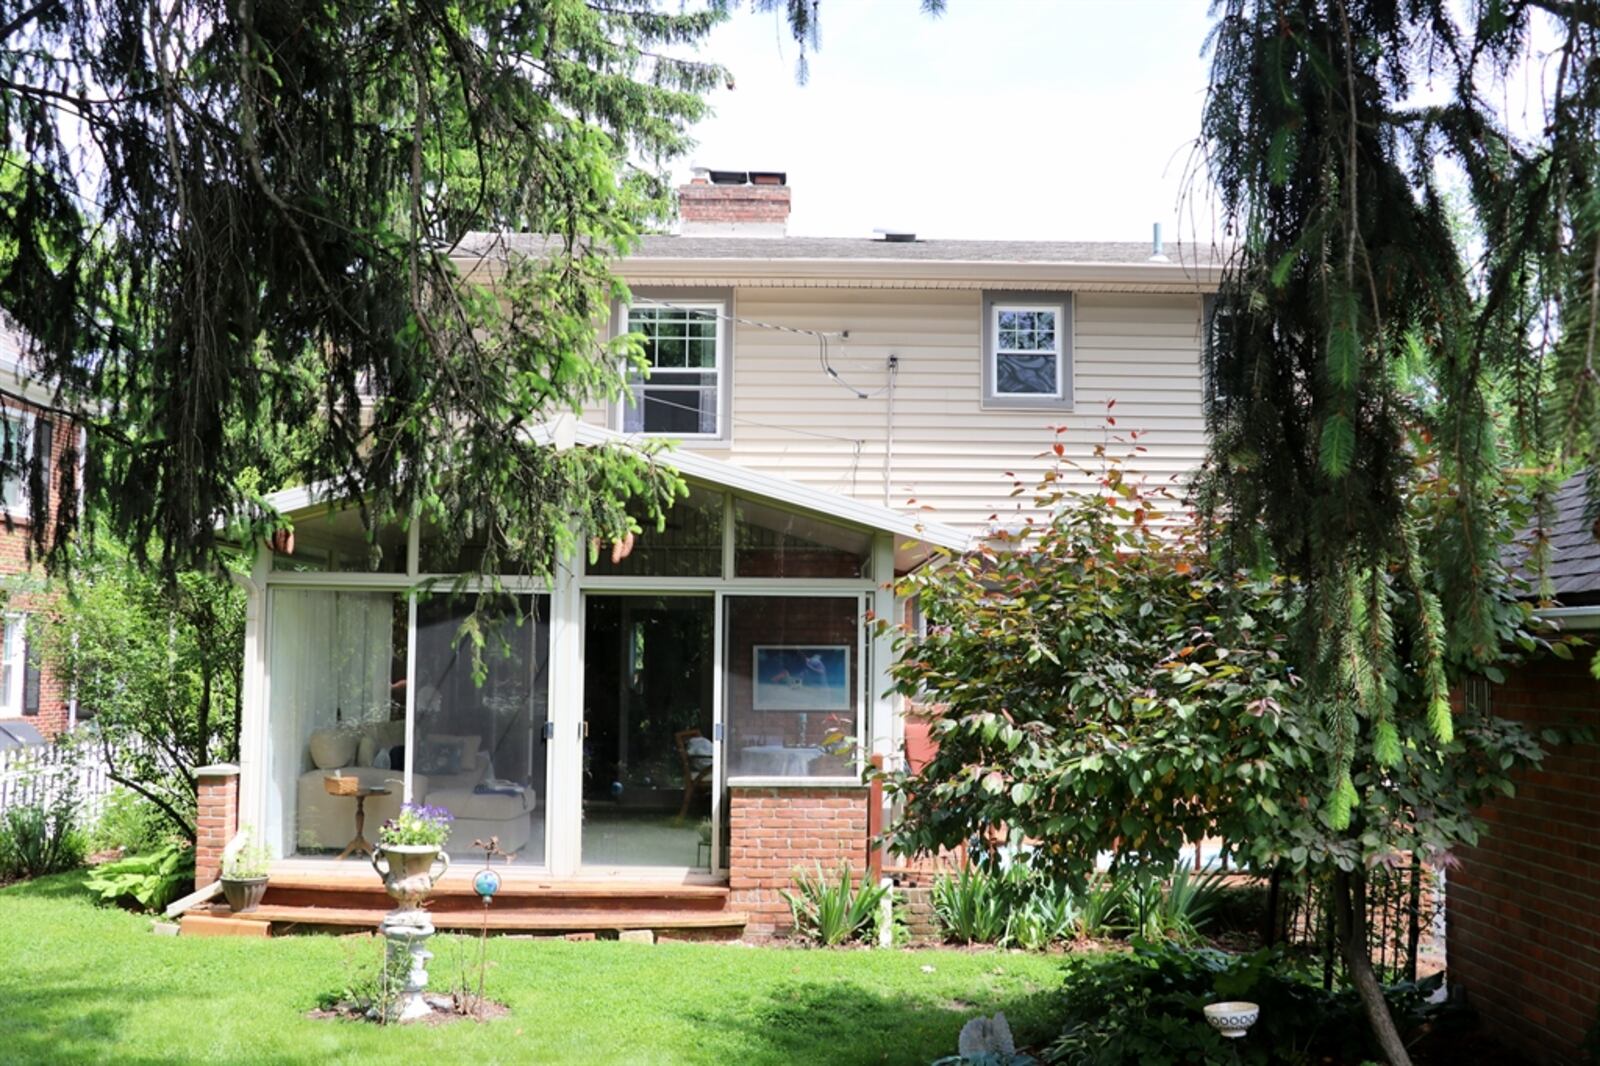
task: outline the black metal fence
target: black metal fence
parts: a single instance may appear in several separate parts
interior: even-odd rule
[[[1442,906],[1442,884],[1436,871],[1422,862],[1408,860],[1397,865],[1376,867],[1367,872],[1367,939],[1369,954],[1381,981],[1416,980],[1419,956],[1431,940],[1435,920]],[[1268,942],[1301,946],[1320,955],[1325,986],[1330,988],[1343,976],[1344,964],[1336,941],[1332,901],[1328,880],[1303,876],[1296,879],[1278,871],[1268,879]]]

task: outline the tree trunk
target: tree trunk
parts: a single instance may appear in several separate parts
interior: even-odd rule
[[[1366,939],[1365,875],[1359,871],[1351,873],[1336,870],[1333,879],[1334,908],[1336,932],[1350,977],[1370,1026],[1388,1066],[1411,1066],[1411,1059],[1384,998],[1381,985],[1372,967]]]

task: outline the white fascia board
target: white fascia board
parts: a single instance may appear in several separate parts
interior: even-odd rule
[[[967,283],[975,287],[1115,288],[1126,285],[1145,291],[1163,290],[1180,293],[1216,292],[1222,272],[1219,266],[1178,263],[1100,263],[866,259],[802,259],[650,258],[636,257],[617,263],[616,270],[626,279],[648,276],[652,281],[675,279],[691,282],[732,277],[771,284],[826,281],[887,284],[920,282]]]
[[[868,287],[913,287],[920,284],[942,287],[1062,289],[1187,294],[1216,293],[1224,268],[1218,264],[1155,263],[1102,263],[872,259],[804,259],[664,258],[630,257],[612,265],[629,284],[752,284],[764,287],[807,286],[826,284]],[[493,282],[504,272],[504,255],[461,257],[455,261],[468,278]]]
[[[1588,605],[1569,607],[1555,607],[1536,609],[1532,617],[1536,623],[1553,625],[1563,630],[1591,630],[1600,629],[1600,605]]]

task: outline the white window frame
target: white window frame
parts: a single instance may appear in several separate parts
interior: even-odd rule
[[[28,617],[25,613],[9,612],[3,616],[3,628],[0,632],[0,666],[10,669],[9,677],[0,671],[0,678],[4,678],[4,685],[0,687],[0,717],[23,717],[26,680],[27,652],[26,630]]]
[[[982,403],[984,407],[1060,410],[1070,411],[1073,407],[1073,336],[1074,322],[1072,294],[1064,292],[990,292],[983,295],[983,390]],[[999,347],[1000,315],[1006,312],[1050,312],[1056,316],[1055,343],[1053,351],[1041,349],[1026,351],[1003,350]],[[998,365],[1000,357],[1008,354],[1025,355],[1053,354],[1055,358],[1055,389],[1048,393],[1000,391]]]
[[[633,307],[654,305],[689,311],[706,311],[716,316],[715,393],[717,430],[713,433],[676,433],[626,429],[626,414],[633,401],[634,389],[642,384],[648,386],[648,373],[642,382],[634,378],[630,367],[626,375],[628,380],[623,394],[613,408],[611,420],[613,429],[643,438],[673,440],[687,445],[708,444],[724,445],[731,440],[731,382],[733,293],[727,291],[705,292],[683,292],[639,290],[634,292],[632,303],[619,302],[615,311],[613,327],[616,335],[621,336],[630,330],[630,313]],[[694,391],[693,387],[684,387],[684,391]]]
[[[14,501],[4,499],[4,481],[0,478],[0,511],[17,521],[31,521],[32,512],[26,464],[19,472],[18,489],[18,499]],[[13,410],[0,414],[0,421],[10,422],[20,425],[19,438],[24,464],[31,460],[37,416],[31,412]],[[4,447],[4,429],[0,427],[0,448]]]

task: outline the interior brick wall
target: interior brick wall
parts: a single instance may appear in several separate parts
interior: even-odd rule
[[[238,768],[230,766],[204,767],[198,773],[196,860],[195,886],[202,887],[216,881],[220,874],[223,849],[238,831]]]
[[[1482,812],[1489,825],[1478,846],[1459,851],[1460,866],[1448,874],[1447,903],[1448,976],[1452,989],[1461,988],[1491,1032],[1534,1062],[1554,1064],[1584,1062],[1578,1049],[1587,1031],[1600,1019],[1600,827],[1594,817],[1600,809],[1600,744],[1579,742],[1554,748],[1538,771],[1519,775],[1515,796],[1494,800]],[[1586,655],[1579,662],[1546,660],[1512,673],[1504,684],[1490,686],[1490,710],[1538,729],[1583,724],[1600,732],[1600,684],[1589,675]]]
[[[792,711],[760,711],[753,709],[753,659],[755,645],[843,645],[849,650],[851,694],[858,691],[860,668],[857,639],[861,618],[860,604],[854,597],[771,597],[733,597],[729,603],[726,680],[728,717],[732,743],[736,748],[750,738],[762,738],[764,743],[817,744],[832,732],[855,733],[856,711],[820,711],[804,714]],[[837,766],[824,767],[831,772],[850,773],[849,763],[841,760]]]
[[[793,887],[796,870],[814,871],[819,863],[826,875],[836,869],[841,861],[848,861],[857,880],[866,872],[868,845],[868,791],[864,786],[846,785],[823,787],[730,787],[729,883],[732,909],[748,913],[747,935],[768,938],[791,928],[790,908],[779,892]]]

